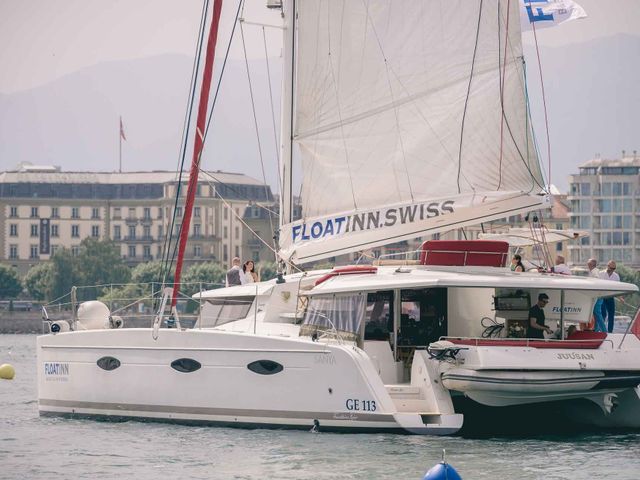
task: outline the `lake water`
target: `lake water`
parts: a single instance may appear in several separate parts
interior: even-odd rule
[[[447,459],[465,479],[596,479],[608,477],[623,480],[640,479],[640,433],[567,435],[527,437],[526,432],[520,437],[465,438],[461,437],[431,437],[382,434],[339,434],[290,431],[233,429],[134,422],[113,423],[96,421],[38,417],[37,402],[35,335],[0,335],[0,363],[11,363],[17,369],[14,381],[0,380],[0,479],[248,479],[421,479],[428,468],[440,460],[443,447],[447,450]]]

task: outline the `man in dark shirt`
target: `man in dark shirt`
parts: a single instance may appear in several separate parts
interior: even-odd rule
[[[545,325],[545,316],[543,308],[546,306],[549,301],[548,295],[544,293],[539,293],[537,304],[530,308],[528,316],[529,320],[528,329],[528,337],[533,338],[544,339],[543,332],[552,333],[551,329]]]

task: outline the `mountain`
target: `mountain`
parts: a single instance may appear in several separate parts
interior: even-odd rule
[[[192,59],[178,55],[164,55],[147,59],[102,63],[89,67],[31,90],[0,96],[0,170],[12,168],[22,161],[63,166],[63,171],[88,170],[117,171],[119,152],[119,116],[122,116],[126,140],[122,142],[123,171],[162,169],[175,170],[178,162],[192,68]],[[238,171],[262,179],[247,78],[244,61],[228,62],[202,159],[204,169]],[[257,111],[262,115],[259,120],[265,165],[270,174],[268,181],[275,186],[277,169],[265,62],[253,61],[250,65]],[[276,58],[271,65],[275,106],[279,107],[280,67]],[[190,139],[185,165],[190,167],[192,143]],[[212,97],[219,72],[215,72]],[[198,108],[197,101],[193,108],[194,118]],[[193,122],[191,132],[196,128]]]
[[[81,70],[34,89],[0,96],[0,170],[12,168],[21,161],[62,166],[63,170],[93,170],[112,171],[118,169],[118,116],[122,115],[127,141],[123,143],[123,170],[176,169],[193,61],[186,56],[164,55],[138,60],[101,63]],[[600,153],[605,157],[619,157],[623,148],[629,152],[640,147],[637,107],[640,103],[640,65],[636,60],[640,55],[640,36],[619,35],[559,48],[541,47],[541,54],[552,144],[552,182],[565,191],[567,187],[567,175],[577,172],[578,165]],[[203,168],[241,172],[262,180],[262,174],[244,61],[229,61],[222,85],[203,159]],[[276,153],[265,62],[255,60],[250,65],[263,155],[268,182],[275,188],[277,184]],[[546,169],[546,142],[535,51],[531,45],[525,45],[530,97],[538,141]],[[280,59],[271,59],[270,66],[277,129],[279,131]]]

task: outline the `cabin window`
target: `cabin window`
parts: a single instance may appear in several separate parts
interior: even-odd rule
[[[197,361],[189,358],[182,358],[176,360],[171,363],[171,367],[175,370],[182,373],[190,373],[195,371],[201,368],[201,364]]]
[[[300,335],[312,335],[319,332],[334,332],[344,340],[357,340],[365,315],[367,294],[361,292],[357,294],[312,296],[300,331]]]
[[[274,361],[268,360],[258,360],[247,365],[247,368],[253,372],[262,375],[271,375],[276,374],[282,371],[284,367],[280,364]]]
[[[104,370],[109,371],[115,370],[121,366],[121,362],[117,359],[110,356],[106,356],[101,358],[96,362],[99,367]]]
[[[234,321],[246,318],[253,303],[255,296],[236,296],[234,297],[207,299],[207,308],[205,314],[207,326],[219,326]]]
[[[364,335],[364,340],[391,340],[393,329],[393,291],[380,291],[378,292],[372,292],[368,293],[367,298]]]

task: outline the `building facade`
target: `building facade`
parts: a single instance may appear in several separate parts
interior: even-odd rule
[[[635,152],[630,156],[623,154],[622,159],[593,159],[580,166],[578,174],[570,176],[570,191],[568,199],[571,203],[570,219],[572,228],[589,231],[590,235],[578,244],[570,246],[570,261],[574,264],[585,264],[589,258],[596,258],[601,265],[611,259],[635,268],[640,268],[640,161]]]
[[[132,266],[141,262],[162,259],[166,246],[166,235],[173,223],[173,232],[178,232],[184,213],[184,205],[188,175],[179,183],[174,172],[143,172],[109,173],[42,171],[33,168],[27,171],[0,172],[0,261],[15,266],[21,275],[38,262],[47,260],[60,248],[69,248],[73,254],[79,253],[80,243],[86,237],[112,240],[116,242],[124,259]],[[216,261],[226,265],[232,256],[243,256],[243,227],[241,219],[249,202],[273,202],[271,190],[260,182],[245,175],[219,172],[203,172],[199,178],[185,258],[185,265],[202,261]],[[180,192],[176,206],[176,193],[180,185]]]

